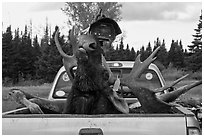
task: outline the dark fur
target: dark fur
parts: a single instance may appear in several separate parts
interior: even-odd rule
[[[96,49],[93,51],[87,51],[87,53],[84,53],[79,50],[76,55],[77,57],[77,67],[76,74],[72,87],[71,93],[68,95],[64,113],[73,114],[101,114],[116,113],[120,113],[108,98],[108,94],[113,90],[109,87],[108,80],[109,76],[107,71],[102,65],[102,61],[101,56],[103,53],[103,51],[101,47],[98,42]]]
[[[140,114],[141,112],[144,113],[171,113],[172,111],[172,106],[163,101],[158,99],[153,91],[150,90],[145,88],[136,88],[132,89],[133,94],[137,97],[141,105],[141,107],[139,108]],[[133,113],[135,113],[134,110]]]

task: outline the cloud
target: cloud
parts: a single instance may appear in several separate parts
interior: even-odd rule
[[[202,3],[196,2],[124,2],[126,3],[122,3],[122,16],[123,20],[183,20],[188,21],[197,20],[200,14],[202,7]]]
[[[29,11],[34,12],[48,11],[55,10],[59,10],[66,4],[63,2],[39,2],[37,3],[33,3],[33,5],[29,10]]]

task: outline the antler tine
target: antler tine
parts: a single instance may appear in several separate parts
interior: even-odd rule
[[[72,46],[73,54],[74,56],[78,48],[77,40],[77,36],[79,32],[76,28],[76,26],[73,26],[71,30],[69,35],[70,39],[70,43]]]
[[[172,84],[166,84],[165,86],[154,90],[154,92],[161,92],[175,85],[188,76],[190,74],[187,74],[185,75],[171,83]]]
[[[159,47],[143,62],[141,62],[140,57],[142,55],[138,55],[136,59],[133,67],[130,73],[130,74],[125,77],[121,79],[121,84],[126,85],[130,87],[134,87],[138,84],[135,83],[135,79],[139,78],[144,70],[157,58],[155,57],[154,57],[157,53],[159,51],[160,47]]]
[[[157,49],[156,47],[156,50],[143,62],[141,62],[140,58],[141,54],[137,56],[136,61],[135,59],[135,63],[131,72],[132,73],[134,74],[134,77],[139,78],[137,77],[141,77],[140,76],[144,70],[145,69],[155,60],[156,60],[156,57],[154,57],[157,53],[160,48],[159,46]]]
[[[59,30],[59,29],[56,25],[55,31],[56,29],[55,37],[54,37],[57,48],[62,57],[69,58],[71,57],[69,56],[65,53],[64,52],[62,49],[60,44],[58,40]]]
[[[178,98],[179,96],[187,92],[191,89],[202,84],[202,83],[201,79],[200,81],[197,81],[193,83],[186,85],[183,86],[178,88],[175,90],[171,92],[164,94],[163,94],[157,97],[159,98],[159,99],[165,102],[171,102]]]
[[[75,66],[77,66],[77,61],[75,55],[76,51],[78,47],[77,46],[77,40],[73,37],[75,37],[74,26],[72,30],[71,29],[70,38],[70,42],[74,48],[73,49],[73,56],[70,56],[65,53],[64,52],[61,47],[60,42],[59,44],[58,37],[59,29],[60,28],[56,27],[55,40],[56,45],[59,52],[63,58],[63,64],[69,77],[70,77],[70,79],[72,82],[74,78],[73,77],[72,72],[71,74],[71,69]]]

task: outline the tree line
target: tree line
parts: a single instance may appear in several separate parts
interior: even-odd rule
[[[28,27],[26,24],[24,32],[19,32],[18,27],[13,33],[11,30],[11,26],[7,27],[6,31],[2,33],[2,74],[3,82],[11,82],[15,84],[19,82],[19,80],[40,80],[43,82],[52,82],[57,72],[62,65],[62,58],[58,52],[54,41],[54,37],[55,31],[50,37],[49,31],[47,23],[46,25],[44,35],[39,42],[37,34],[34,38],[31,38],[31,31],[28,31]],[[193,72],[202,70],[202,32],[201,34],[202,26],[202,16],[201,14],[195,33],[196,33],[193,37],[192,45],[188,45],[189,52],[187,49],[183,49],[183,45],[181,40],[172,40],[169,51],[167,51],[166,46],[165,40],[160,40],[158,37],[154,42],[152,46],[150,42],[145,46],[142,46],[139,50],[135,51],[133,47],[130,50],[130,46],[127,43],[126,47],[123,42],[123,38],[120,39],[120,43],[115,47],[112,46],[108,47],[108,51],[106,52],[105,57],[108,61],[109,60],[134,61],[137,55],[141,54],[141,61],[145,60],[159,45],[161,47],[157,55],[156,63],[164,68],[171,66],[180,69],[193,71]],[[58,37],[64,51],[68,54],[72,54],[71,45],[69,44],[69,40],[66,40],[64,34]]]

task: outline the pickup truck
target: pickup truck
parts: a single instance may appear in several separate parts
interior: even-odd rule
[[[198,122],[194,114],[190,111],[181,105],[177,104],[173,113],[169,114],[145,114],[139,113],[129,114],[112,114],[90,115],[56,114],[31,114],[28,108],[25,107],[3,113],[2,116],[2,131],[3,135],[34,135],[39,134],[56,135],[78,135],[104,135],[102,134],[111,135],[192,135],[201,134],[201,130],[199,126]],[[66,97],[69,93],[71,89],[72,84],[66,72],[64,67],[61,67],[56,76],[53,83],[48,99],[58,102],[66,102]],[[151,63],[147,69],[143,73],[140,78],[142,86],[147,88],[154,89],[162,87],[166,84],[164,79],[159,69],[155,64]],[[130,72],[133,66],[134,62],[124,61],[107,61],[108,64],[113,74],[119,77],[122,77]],[[121,86],[117,93],[125,99],[130,107],[137,107],[140,105],[136,97],[134,97],[130,90],[126,86]]]

